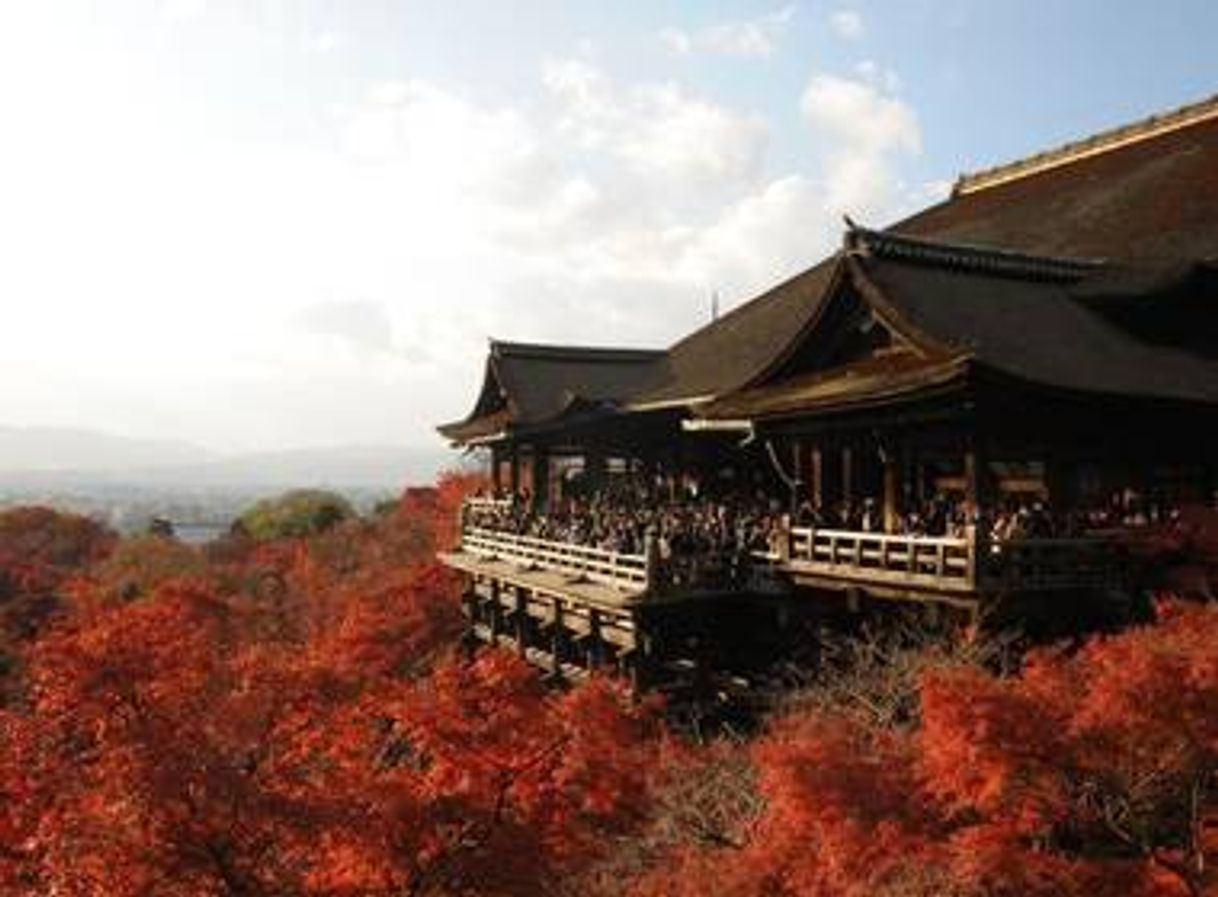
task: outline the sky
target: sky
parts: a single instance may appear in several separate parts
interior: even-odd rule
[[[1218,93],[1218,3],[1180,0],[893,0],[889,2],[682,2],[613,0],[0,0],[0,425],[85,427],[136,437],[183,440],[231,452],[349,444],[435,444],[434,424],[464,417],[475,398],[489,338],[662,348],[708,321],[714,296],[725,311],[819,260],[841,243],[842,215],[879,227],[945,197],[956,176]]]

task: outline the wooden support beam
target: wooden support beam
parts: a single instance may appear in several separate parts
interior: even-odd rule
[[[544,508],[548,505],[550,486],[550,467],[548,451],[543,447],[535,447],[532,459],[532,498],[534,506],[538,508]]]
[[[810,495],[813,506],[818,509],[823,508],[825,503],[824,480],[824,461],[822,448],[819,443],[812,447],[810,461]]]
[[[805,449],[802,441],[797,439],[793,443],[791,447],[791,471],[795,481],[792,486],[792,492],[790,504],[790,509],[793,514],[807,495],[805,465]]]
[[[992,486],[989,468],[989,460],[984,439],[976,434],[969,434],[966,444],[964,459],[965,497],[972,509],[990,508],[992,504]]]
[[[514,588],[515,596],[514,627],[518,653],[521,657],[525,656],[527,648],[526,644],[528,623],[527,616],[527,598],[525,589],[518,586]]]
[[[841,450],[841,497],[843,502],[850,505],[854,504],[854,478],[853,448],[849,445],[844,445]]]
[[[888,533],[895,533],[898,527],[899,507],[898,483],[900,471],[897,458],[889,456],[885,460],[883,467],[883,523],[884,531]]]
[[[551,649],[552,664],[551,673],[556,677],[562,677],[562,660],[566,639],[566,632],[563,615],[564,611],[562,601],[557,595],[552,598],[552,616]]]
[[[500,602],[501,585],[498,579],[491,580],[490,587],[489,628],[492,645],[498,645],[500,634],[502,630],[502,606]]]
[[[521,485],[521,476],[519,450],[515,444],[513,443],[510,449],[509,456],[509,485],[513,498],[519,494]]]
[[[593,607],[589,612],[589,630],[588,634],[586,663],[590,670],[597,670],[603,665],[605,656],[605,645],[603,640],[601,612]]]
[[[607,460],[604,452],[599,449],[588,449],[584,455],[584,477],[587,484],[593,492],[601,490],[607,481]]]
[[[502,459],[500,447],[494,444],[491,448],[491,468],[490,473],[492,489],[496,495],[500,494],[503,486],[502,479]]]

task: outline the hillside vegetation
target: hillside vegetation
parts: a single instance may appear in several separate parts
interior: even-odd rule
[[[151,535],[125,541],[84,519],[33,508],[0,513],[0,893],[15,895],[497,895],[770,895],[774,897],[1096,895],[1148,897],[1218,894],[1218,607],[1164,601],[1156,623],[1072,647],[1036,652],[1003,670],[989,644],[966,632],[956,644],[899,647],[879,641],[859,646],[851,663],[788,699],[755,737],[691,739],[668,730],[660,704],[634,699],[610,678],[554,689],[510,652],[462,650],[458,582],[432,559],[436,549],[452,542],[458,503],[473,480],[451,475],[434,490],[411,490],[394,509],[369,520],[345,515],[322,526],[259,529],[197,549]]]

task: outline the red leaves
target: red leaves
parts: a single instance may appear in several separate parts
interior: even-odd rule
[[[1211,823],[1218,818],[1218,647],[1218,607],[1171,604],[1156,625],[1090,641],[1077,653],[1042,652],[1029,658],[1021,675],[999,679],[974,666],[932,666],[921,675],[919,724],[903,729],[813,709],[779,724],[753,748],[765,810],[737,849],[680,847],[668,856],[675,868],[644,881],[640,893],[755,895],[971,895],[997,897],[1080,895],[1162,897],[1216,893]]]
[[[393,517],[341,528],[316,539],[266,544],[206,565],[195,578],[181,578],[176,554],[132,549],[106,571],[141,582],[140,596],[115,598],[112,578],[77,583],[66,617],[27,651],[24,709],[0,718],[0,891],[19,894],[536,894],[547,878],[591,861],[602,847],[601,834],[629,831],[644,805],[654,741],[648,715],[613,686],[600,682],[564,694],[543,687],[536,672],[511,655],[486,653],[470,665],[455,660],[456,638],[462,629],[454,576],[393,539],[403,520]],[[414,521],[435,528],[434,517]]]
[[[1156,625],[1090,641],[1074,653],[1042,652],[1027,659],[1021,675],[997,679],[977,667],[928,661],[900,695],[918,711],[880,717],[803,709],[748,745],[690,749],[668,767],[654,713],[602,679],[563,692],[548,688],[516,657],[491,651],[461,663],[454,646],[462,626],[453,576],[427,561],[468,482],[453,477],[374,522],[345,525],[314,539],[264,544],[202,560],[180,552],[131,550],[103,569],[138,578],[142,595],[115,601],[110,580],[64,587],[63,576],[106,542],[87,526],[34,514],[40,557],[57,559],[49,586],[64,594],[69,613],[29,647],[23,700],[0,712],[0,890],[7,894],[357,894],[532,895],[562,880],[660,895],[769,895],[780,897],[1080,895],[1162,897],[1211,893],[1218,810],[1218,608],[1166,604]],[[658,770],[687,781],[666,786],[686,804],[650,827]],[[660,842],[636,843],[641,829]]]

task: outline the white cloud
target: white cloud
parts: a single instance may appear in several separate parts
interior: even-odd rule
[[[161,0],[158,8],[161,16],[171,21],[187,21],[202,16],[207,10],[208,0]]]
[[[394,352],[394,335],[392,322],[383,303],[363,300],[322,301],[305,307],[297,316],[300,327],[307,332],[338,339],[357,355],[387,353]]]
[[[198,110],[157,105],[160,86],[83,39],[79,50],[100,73],[86,84],[61,65],[63,83],[46,81],[18,107],[9,167],[0,167],[0,242],[10,250],[0,271],[0,295],[21,296],[20,311],[0,320],[0,404],[9,420],[97,425],[246,449],[303,442],[424,440],[433,423],[463,414],[478,384],[487,337],[663,346],[706,320],[712,291],[729,307],[822,257],[840,238],[839,208],[883,217],[907,200],[900,164],[918,150],[917,120],[877,65],[872,73],[815,77],[787,114],[804,122],[814,151],[782,171],[767,156],[771,122],[680,84],[623,80],[581,55],[545,63],[536,89],[505,100],[421,78],[346,81],[311,112],[309,142],[251,136],[222,116],[198,114],[207,131],[189,131]],[[302,46],[288,40],[281,49],[299,64]],[[304,22],[291,35],[318,34],[317,22]],[[328,66],[300,66],[312,78]]]
[[[663,46],[675,55],[689,55],[699,51],[744,58],[764,58],[774,54],[776,39],[795,13],[795,6],[786,6],[753,20],[717,23],[696,31],[689,31],[673,27],[664,28],[657,34]]]
[[[921,149],[921,135],[916,115],[912,108],[898,98],[867,82],[831,75],[815,75],[805,88],[800,100],[800,110],[817,135],[843,145],[847,150],[873,154],[884,154],[894,152],[918,153]]]
[[[729,304],[734,304],[815,262],[831,246],[839,227],[824,214],[823,194],[808,176],[793,174],[775,179],[723,209],[715,220],[696,234],[677,261],[677,269],[685,279],[721,291]]]
[[[694,37],[689,33],[680,29],[671,27],[663,29],[658,33],[658,37],[663,46],[670,52],[677,55],[688,55],[694,51],[695,45]]]
[[[860,13],[850,9],[840,9],[831,14],[829,20],[833,29],[839,36],[849,40],[853,40],[861,37],[865,30],[864,21]]]
[[[305,52],[323,56],[331,54],[339,48],[346,40],[345,36],[339,32],[329,31],[323,31],[306,35],[302,42],[302,48]]]
[[[885,217],[908,205],[908,192],[897,174],[897,160],[921,153],[921,134],[915,110],[898,97],[869,81],[819,73],[809,81],[800,99],[800,111],[811,132],[827,186],[826,209],[833,213],[844,212],[867,217]]]
[[[889,93],[899,92],[903,86],[900,78],[893,69],[881,66],[873,60],[866,59],[861,61],[855,66],[855,70],[861,79]]]
[[[733,183],[752,179],[758,170],[769,133],[764,120],[754,114],[740,113],[693,94],[675,83],[638,85],[624,89],[613,83],[605,73],[581,59],[548,60],[543,67],[543,82],[560,104],[559,131],[571,137],[582,150],[601,150],[628,164],[634,173],[680,186]]]

